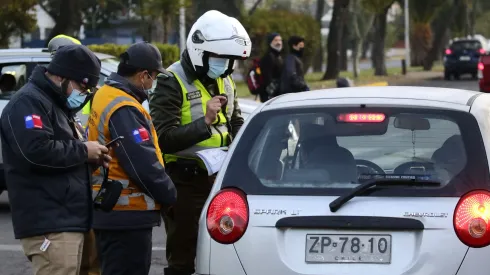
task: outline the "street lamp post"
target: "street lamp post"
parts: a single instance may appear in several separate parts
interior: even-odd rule
[[[185,20],[185,0],[180,0],[179,19],[180,28],[179,32],[180,38],[180,52],[182,53],[184,51],[186,43],[186,39]]]
[[[409,0],[405,0],[404,3],[404,7],[405,35],[405,54],[406,66],[409,67],[410,67],[411,60],[410,59],[410,35],[409,6]]]

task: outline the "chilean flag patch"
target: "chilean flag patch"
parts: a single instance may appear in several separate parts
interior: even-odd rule
[[[133,131],[133,136],[137,144],[138,143],[139,143],[150,140],[149,139],[149,134],[147,130],[143,127],[136,129]]]
[[[25,125],[26,129],[30,129],[37,128],[41,129],[43,128],[43,124],[40,116],[38,115],[33,114],[31,115],[25,116]]]

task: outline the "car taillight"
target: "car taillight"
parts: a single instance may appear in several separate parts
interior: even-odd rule
[[[484,64],[481,62],[479,62],[478,65],[478,70],[483,71],[484,69]]]
[[[490,243],[490,192],[486,190],[475,190],[463,195],[458,202],[454,212],[453,223],[456,235],[457,235],[461,242],[468,246],[476,248],[488,246]]]
[[[450,49],[446,49],[445,52],[446,55],[451,55],[452,53],[452,51]]]
[[[206,221],[207,229],[211,237],[216,241],[223,244],[230,244],[234,243],[240,239],[247,229],[249,218],[249,214],[248,203],[245,195],[241,190],[235,189],[224,189],[217,193],[211,201],[207,211]]]
[[[479,51],[479,53],[483,55],[484,54],[487,52],[482,48],[480,48]]]

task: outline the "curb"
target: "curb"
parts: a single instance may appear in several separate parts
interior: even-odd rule
[[[385,81],[383,82],[377,82],[361,85],[357,86],[360,87],[376,86],[388,86],[389,84],[389,83]]]

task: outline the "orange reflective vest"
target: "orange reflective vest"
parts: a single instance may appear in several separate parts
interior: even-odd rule
[[[108,85],[104,85],[96,93],[92,101],[91,112],[88,121],[88,141],[97,141],[101,144],[105,144],[112,140],[109,129],[109,121],[112,114],[121,107],[130,106],[137,108],[146,118],[151,131],[150,130],[151,139],[156,149],[157,156],[162,166],[164,165],[161,151],[158,144],[157,135],[152,123],[150,115],[138,101],[127,93],[123,91]],[[117,211],[130,210],[159,210],[160,206],[149,196],[142,191],[138,184],[133,183],[120,165],[116,155],[111,150],[111,155],[112,159],[109,165],[109,179],[120,181],[123,185],[123,190],[116,205],[113,210]],[[98,169],[93,175],[93,185],[92,189],[94,198],[100,189],[103,178],[102,169]]]

